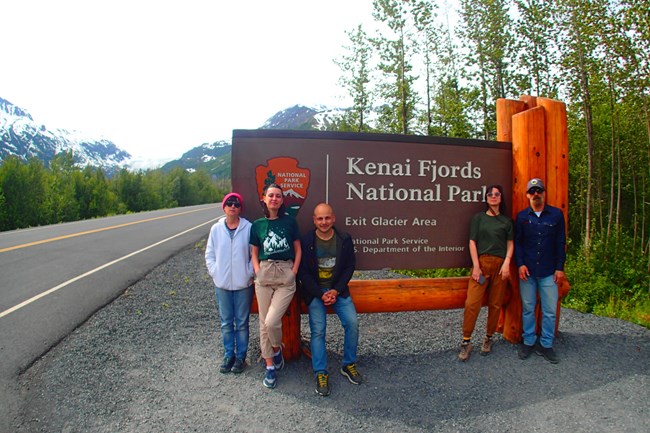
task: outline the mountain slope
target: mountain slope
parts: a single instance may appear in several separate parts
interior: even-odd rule
[[[132,163],[130,154],[120,149],[111,141],[104,139],[95,139],[83,136],[80,132],[58,129],[50,129],[34,120],[28,112],[4,99],[0,98],[0,161],[12,155],[25,160],[34,157],[40,159],[47,165],[57,153],[69,150],[73,152],[76,163],[82,166],[89,165],[103,168],[110,174]],[[211,143],[205,143],[193,148],[176,159],[163,165],[160,169],[167,172],[177,167],[190,171],[203,170],[217,178],[230,178],[231,156],[231,144],[227,141],[221,140]],[[298,104],[276,113],[263,124],[259,129],[322,130],[327,130],[345,111],[340,109],[332,109],[322,106],[307,106]]]
[[[225,141],[218,141],[213,143],[205,143],[186,152],[178,159],[167,163],[160,168],[166,172],[178,167],[191,171],[203,170],[218,178],[230,178],[231,156],[231,144]]]
[[[310,107],[298,104],[277,113],[270,118],[262,125],[260,129],[280,129],[303,130],[327,130],[344,112],[344,110],[338,109],[331,109],[324,106]]]
[[[75,162],[81,166],[89,165],[103,168],[110,173],[124,166],[131,157],[129,153],[120,149],[110,140],[88,137],[77,131],[70,131],[63,129],[49,129],[44,125],[35,121],[27,111],[0,97],[0,161],[10,156],[15,156],[25,161],[31,158],[41,159],[46,166],[56,154],[66,151],[73,151]]]
[[[179,159],[169,162],[163,166],[162,170],[168,171],[176,167],[181,167],[187,170],[204,170],[216,178],[230,178],[231,160],[231,144],[225,141],[220,141],[210,144],[206,143],[194,148],[182,155]],[[319,130],[326,130],[342,114],[344,110],[334,109],[329,109],[325,107],[309,107],[302,105],[296,105],[277,113],[267,120],[259,129]]]

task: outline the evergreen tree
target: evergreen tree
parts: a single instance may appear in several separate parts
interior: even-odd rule
[[[436,5],[426,1],[420,1],[415,4],[412,11],[415,27],[417,31],[416,38],[415,52],[421,56],[424,64],[425,98],[424,96],[425,109],[422,116],[426,135],[433,135],[434,130],[433,121],[435,109],[433,105],[434,103],[435,83],[440,82],[444,73],[439,72],[441,69],[436,61],[436,56],[440,51],[442,28],[436,21]]]
[[[515,0],[519,17],[516,23],[516,32],[518,60],[521,68],[520,73],[516,75],[518,83],[519,93],[552,98],[558,98],[558,83],[555,79],[555,72],[558,65],[556,32],[553,24],[554,8],[554,3],[544,0]]]
[[[406,134],[411,133],[412,124],[416,119],[416,111],[417,95],[413,89],[414,83],[417,77],[412,73],[411,59],[414,55],[413,28],[408,19],[415,0],[373,0],[373,16],[375,20],[386,25],[388,34],[381,35],[371,40],[374,46],[378,50],[380,60],[378,68],[381,73],[379,87],[379,92],[382,102],[379,112],[378,124],[380,129],[386,132]]]
[[[55,223],[75,221],[79,219],[79,204],[77,200],[76,193],[74,174],[77,169],[75,166],[73,153],[70,151],[57,154],[50,162],[50,173],[51,177],[50,190],[48,194],[51,217],[51,222]]]
[[[446,24],[442,29],[441,43],[438,47],[437,56],[439,60],[438,64],[440,71],[437,75],[438,80],[433,97],[432,122],[431,134],[435,135],[462,138],[474,138],[476,134],[469,116],[471,105],[470,101],[478,99],[478,95],[470,89],[462,86],[462,72],[458,69],[459,57],[454,41],[453,31],[449,23],[449,18],[447,14]]]
[[[370,130],[367,119],[372,107],[372,92],[370,88],[370,83],[372,48],[368,37],[360,24],[355,31],[346,32],[350,40],[350,46],[344,47],[348,52],[335,62],[341,69],[343,73],[339,81],[342,86],[352,98],[353,104],[344,117],[337,125],[337,129],[361,132]]]
[[[487,140],[492,139],[496,136],[496,127],[495,106],[497,98],[504,98],[512,93],[514,83],[510,63],[513,56],[514,39],[512,35],[512,20],[509,15],[506,0],[461,0],[461,22],[459,34],[464,41],[468,63],[473,69],[470,74],[477,82],[480,98],[476,107],[480,114],[480,120],[483,138]]]

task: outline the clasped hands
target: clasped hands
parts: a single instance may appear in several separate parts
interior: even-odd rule
[[[325,306],[328,306],[333,305],[336,301],[338,293],[335,289],[331,289],[327,291],[321,296],[322,301]]]

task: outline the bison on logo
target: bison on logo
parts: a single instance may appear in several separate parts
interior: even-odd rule
[[[279,157],[268,160],[266,165],[258,165],[255,169],[257,187],[260,200],[262,199],[265,186],[273,183],[281,187],[284,195],[284,203],[287,213],[295,217],[306,198],[310,180],[310,170],[305,168],[299,168],[297,159],[287,157]]]

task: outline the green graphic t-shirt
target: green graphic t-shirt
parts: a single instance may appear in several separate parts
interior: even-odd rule
[[[282,217],[272,220],[265,218],[261,218],[257,220],[252,224],[250,240],[251,244],[259,248],[259,260],[291,260],[295,259],[295,254],[293,242],[300,239],[299,229],[295,219],[285,214]]]

